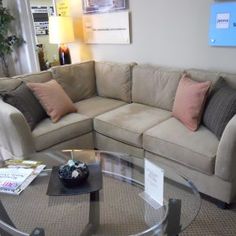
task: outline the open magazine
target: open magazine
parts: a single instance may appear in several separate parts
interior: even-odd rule
[[[37,161],[23,160],[6,160],[4,166],[0,168],[0,192],[7,193],[15,195],[19,195],[40,173],[40,172],[47,166]]]

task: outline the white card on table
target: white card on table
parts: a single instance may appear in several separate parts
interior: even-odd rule
[[[153,199],[155,201],[162,206],[163,206],[164,186],[164,170],[159,167],[150,161],[146,159],[144,164],[145,168],[145,195],[147,195]]]

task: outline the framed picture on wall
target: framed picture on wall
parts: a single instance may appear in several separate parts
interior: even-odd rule
[[[121,11],[117,12],[111,12],[104,14],[83,14],[83,25],[84,39],[85,43],[90,44],[130,44],[129,16],[129,11]]]
[[[35,30],[37,36],[44,35],[48,35],[48,17],[53,15],[54,14],[54,10],[53,6],[31,6],[31,10],[33,17],[34,26]]]
[[[84,14],[95,13],[100,13],[109,12],[113,11],[124,10],[128,8],[127,3],[128,0],[82,0],[83,12]]]

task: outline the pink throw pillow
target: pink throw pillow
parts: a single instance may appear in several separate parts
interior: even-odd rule
[[[53,123],[57,122],[60,118],[69,113],[76,112],[78,112],[76,108],[73,104],[71,100],[60,85],[54,80],[44,83],[27,83],[27,85],[32,91],[39,101],[49,116],[50,116]]]
[[[181,79],[178,86],[173,107],[173,109],[172,113],[174,117],[178,119],[188,128],[193,131],[195,131],[198,129],[207,96],[211,83],[210,81],[202,82],[198,82],[194,81],[191,79],[185,74],[184,74]]]

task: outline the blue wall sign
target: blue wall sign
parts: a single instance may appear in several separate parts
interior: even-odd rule
[[[209,33],[209,45],[214,46],[236,46],[236,2],[232,2],[228,3],[221,3],[213,4],[211,8],[210,28]]]

